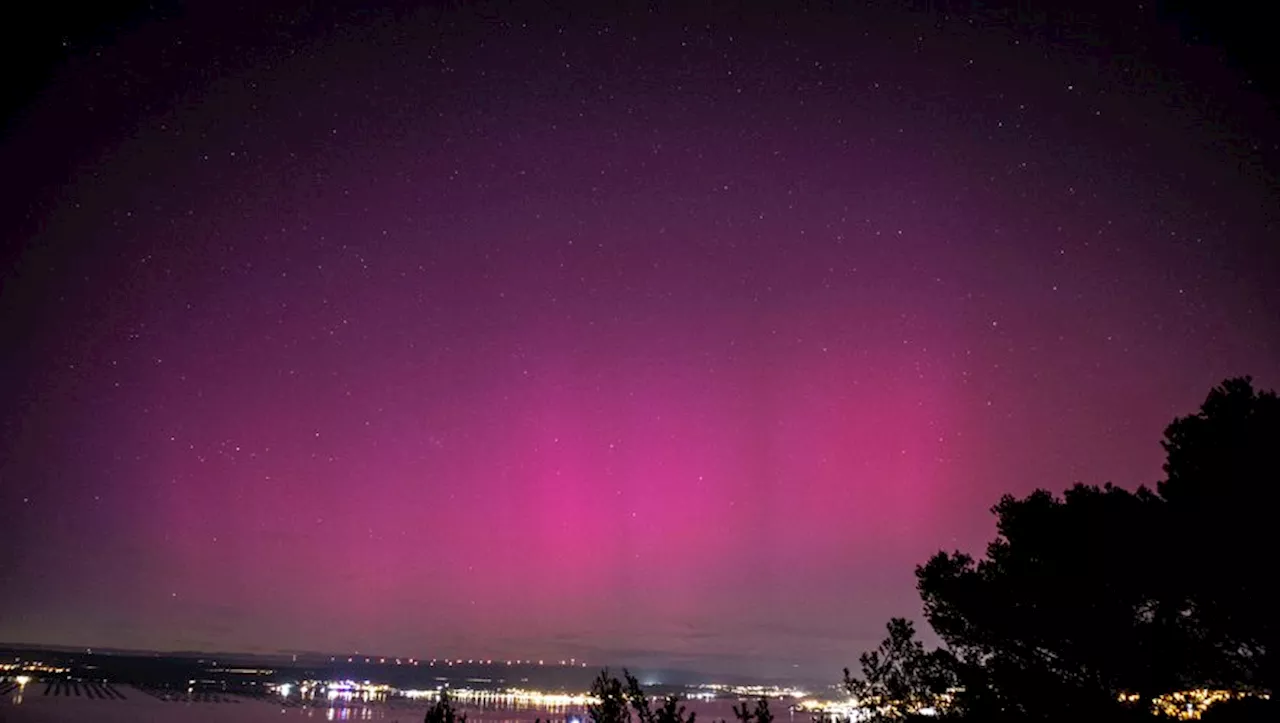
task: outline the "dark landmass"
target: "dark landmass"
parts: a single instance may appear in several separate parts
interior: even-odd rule
[[[34,660],[70,670],[70,676],[134,685],[155,686],[187,686],[189,681],[226,690],[300,680],[367,680],[402,688],[434,688],[444,684],[450,687],[484,689],[525,688],[552,691],[582,692],[588,689],[601,666],[516,664],[495,661],[491,664],[421,660],[369,657],[327,655],[318,652],[261,654],[257,653],[186,651],[153,651],[110,648],[84,648],[52,645],[0,644],[0,660]],[[775,683],[741,676],[710,676],[687,670],[634,668],[633,672],[647,685],[668,689],[713,682],[740,685]]]

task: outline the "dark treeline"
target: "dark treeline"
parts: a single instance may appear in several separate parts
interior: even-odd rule
[[[872,720],[908,720],[933,707],[942,717],[986,722],[1039,721],[1149,720],[1196,702],[1176,695],[1201,689],[1229,691],[1246,696],[1208,706],[1203,720],[1280,721],[1277,701],[1266,699],[1280,679],[1280,596],[1273,581],[1280,559],[1276,533],[1280,451],[1280,405],[1274,392],[1256,392],[1249,378],[1229,380],[1212,390],[1197,413],[1174,420],[1164,432],[1165,476],[1153,489],[1076,484],[1059,497],[1040,489],[1022,498],[1005,495],[993,508],[998,532],[980,559],[963,552],[940,552],[915,570],[925,618],[944,645],[927,652],[907,620],[893,619],[885,643],[860,657],[860,676],[845,672],[846,685]]]

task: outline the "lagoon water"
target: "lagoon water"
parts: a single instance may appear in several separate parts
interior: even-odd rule
[[[238,696],[221,695],[222,702],[180,702],[164,701],[127,686],[116,686],[127,697],[123,700],[43,695],[45,685],[32,683],[21,692],[15,691],[0,700],[0,723],[163,723],[287,723],[294,721],[379,721],[386,723],[417,723],[422,721],[428,703],[403,701],[371,704],[352,703],[345,706],[284,707],[264,700]],[[585,711],[574,709],[546,709],[494,705],[490,706],[463,706],[470,723],[530,723],[537,718],[562,722],[585,718]],[[689,700],[685,705],[697,714],[698,720],[710,723],[733,719],[732,700],[706,702]],[[774,711],[778,723],[808,723],[810,717],[801,713],[789,713],[784,704],[779,704]]]

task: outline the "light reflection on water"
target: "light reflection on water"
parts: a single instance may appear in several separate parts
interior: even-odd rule
[[[0,719],[8,723],[78,723],[87,719],[99,723],[255,723],[284,723],[290,720],[311,721],[377,721],[381,723],[419,723],[430,702],[392,698],[383,702],[368,703],[360,701],[315,701],[314,705],[281,706],[272,702],[242,697],[239,704],[215,703],[163,702],[126,687],[128,700],[97,700],[33,695],[29,689],[22,700],[11,694],[0,698]],[[585,709],[570,706],[540,707],[523,702],[497,701],[458,706],[468,716],[468,723],[532,723],[537,717],[548,723],[588,723]],[[731,700],[717,701],[686,701],[687,710],[697,713],[698,723],[734,722]],[[778,701],[772,706],[778,723],[811,723],[805,713],[791,713],[785,701]]]

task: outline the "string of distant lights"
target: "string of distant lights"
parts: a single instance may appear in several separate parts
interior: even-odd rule
[[[322,702],[382,702],[394,696],[412,700],[438,700],[446,690],[449,697],[463,704],[496,704],[535,707],[554,711],[585,707],[601,701],[586,693],[548,692],[517,688],[494,690],[464,688],[398,689],[386,684],[369,681],[339,680],[328,681],[306,680],[299,683],[277,683],[268,688],[283,699],[297,694],[301,699]],[[721,697],[792,699],[795,709],[828,720],[859,721],[865,714],[854,698],[835,700],[817,698],[800,689],[773,686],[712,684],[701,684],[684,696],[690,700],[709,701]],[[1193,689],[1161,695],[1151,700],[1151,713],[1183,720],[1198,720],[1210,706],[1220,702],[1254,696],[1269,700],[1269,695],[1227,690]],[[8,676],[22,689],[38,677],[70,673],[68,668],[33,661],[0,664],[0,673],[17,674]],[[1137,694],[1121,694],[1118,700],[1137,704]],[[913,712],[929,715],[938,711],[928,708]],[[941,704],[945,706],[947,699],[945,695]]]
[[[363,663],[373,665],[399,665],[437,667],[435,666],[450,667],[468,665],[479,665],[488,666],[505,664],[506,666],[573,667],[586,668],[588,664],[575,658],[547,661],[543,659],[498,659],[495,664],[495,659],[437,659],[393,658],[353,655],[346,658],[347,663]],[[338,662],[338,656],[330,656],[330,662]]]
[[[376,701],[395,696],[415,700],[438,700],[446,690],[451,698],[461,703],[517,705],[544,708],[552,710],[586,706],[600,701],[586,693],[550,692],[517,688],[494,690],[464,688],[398,689],[389,685],[367,681],[344,680],[324,681],[309,680],[298,683],[282,683],[274,686],[275,693],[287,698],[295,693],[303,699],[358,700]],[[685,695],[688,700],[710,701],[724,694],[741,697],[804,698],[807,694],[800,690],[770,686],[736,686],[709,684]]]

